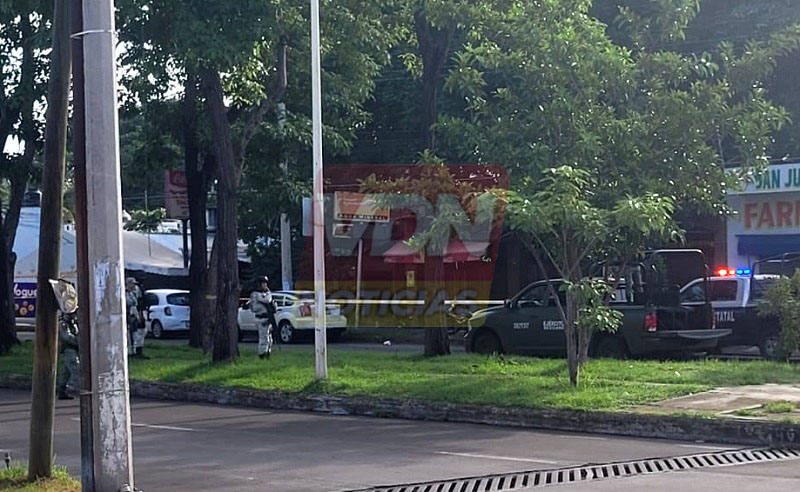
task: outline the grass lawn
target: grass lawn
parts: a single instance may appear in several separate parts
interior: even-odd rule
[[[55,470],[52,479],[42,480],[33,483],[27,481],[27,470],[24,466],[12,465],[11,469],[4,469],[0,470],[0,492],[79,492],[81,488],[80,482],[76,481],[67,473],[65,469],[59,468]]]
[[[467,355],[426,359],[420,355],[404,353],[378,353],[329,349],[330,380],[323,383],[314,383],[313,351],[277,351],[270,360],[259,360],[252,349],[245,349],[238,361],[230,364],[214,364],[200,351],[183,346],[166,346],[150,341],[145,349],[152,360],[131,362],[130,369],[132,379],[167,382],[182,382],[295,392],[406,398],[457,403],[593,410],[612,410],[707,390],[714,387],[769,383],[800,383],[800,365],[761,361],[639,361],[593,360],[583,370],[581,383],[576,389],[569,386],[564,360],[520,357],[494,357]],[[32,342],[27,342],[0,359],[0,373],[31,374]]]

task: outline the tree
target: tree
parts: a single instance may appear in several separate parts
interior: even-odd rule
[[[783,277],[776,280],[774,284],[766,290],[763,303],[759,307],[759,314],[763,316],[772,316],[778,319],[780,330],[780,345],[778,354],[787,361],[793,352],[800,349],[800,320],[797,315],[800,304],[800,270],[798,270],[790,277]]]
[[[122,8],[125,24],[141,42],[139,52],[142,60],[159,60],[160,64],[136,65],[145,69],[137,80],[154,78],[162,82],[181,72],[198,74],[210,133],[209,144],[217,172],[218,227],[210,270],[217,272],[208,279],[216,285],[214,359],[227,360],[237,355],[235,331],[239,289],[237,251],[237,197],[240,180],[253,139],[270,131],[263,126],[278,102],[286,99],[288,86],[298,80],[293,99],[289,101],[288,134],[308,147],[310,132],[306,96],[308,61],[307,2],[271,0],[250,0],[243,2],[205,2],[201,9],[190,3],[178,3],[161,0],[128,0]],[[371,94],[373,78],[382,65],[391,35],[383,22],[384,6],[341,1],[323,11],[324,51],[324,74],[326,122],[348,123],[337,128],[328,123],[324,129],[331,147],[347,147],[346,141],[365,117],[362,104]],[[293,109],[291,101],[304,100]],[[289,65],[298,69],[290,72]]]
[[[652,194],[620,197],[610,208],[592,202],[599,181],[586,169],[564,166],[545,171],[545,176],[539,184],[526,179],[520,190],[510,195],[508,220],[512,229],[517,231],[542,271],[547,275],[548,267],[553,267],[564,282],[566,304],[562,303],[551,279],[547,279],[565,329],[567,360],[571,384],[577,384],[580,366],[588,359],[589,346],[593,333],[599,331],[617,331],[622,314],[609,308],[610,294],[615,290],[608,279],[588,278],[587,259],[605,254],[612,264],[624,264],[636,258],[652,237],[667,237],[677,232],[672,217],[674,205],[671,199]],[[619,279],[625,276],[618,273],[614,277]]]
[[[4,4],[0,10],[0,63],[5,68],[0,76],[0,146],[0,184],[6,181],[8,193],[4,200],[0,199],[0,254],[0,348],[0,355],[4,354],[16,340],[13,282],[14,272],[14,256],[12,255],[24,194],[34,167],[34,159],[41,145],[40,126],[36,104],[42,102],[46,86],[44,72],[47,57],[43,54],[48,40],[50,12],[44,13],[39,1],[20,1],[10,5]],[[18,142],[24,143],[24,151],[5,153],[8,137],[15,137]]]
[[[51,62],[46,111],[43,186],[37,281],[37,310],[31,405],[29,462],[28,475],[32,481],[52,474],[55,385],[58,340],[57,319],[58,303],[52,291],[47,288],[49,281],[60,277],[61,241],[68,112],[71,68],[70,25],[69,1],[55,1]]]
[[[763,87],[778,58],[796,48],[800,32],[795,26],[774,35],[768,42],[752,43],[741,52],[723,43],[716,52],[692,55],[652,49],[644,41],[631,51],[612,42],[601,23],[589,15],[590,0],[520,3],[517,9],[495,19],[485,38],[460,53],[444,87],[464,99],[464,113],[442,116],[437,126],[443,138],[463,159],[506,166],[517,194],[509,203],[509,212],[528,247],[547,266],[556,267],[567,283],[567,305],[562,312],[568,337],[570,380],[576,385],[588,346],[596,300],[604,298],[601,286],[583,282],[590,259],[605,256],[614,259],[641,248],[648,235],[669,232],[673,213],[693,205],[717,215],[726,213],[725,192],[766,163],[772,134],[787,121],[787,113],[767,100]],[[613,237],[626,231],[624,238],[640,238],[633,245]],[[725,169],[736,165],[739,173]],[[674,24],[653,21],[650,25]]]

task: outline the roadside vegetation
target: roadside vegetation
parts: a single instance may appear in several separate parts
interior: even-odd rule
[[[562,359],[465,355],[453,357],[426,358],[419,354],[394,352],[390,347],[383,353],[330,349],[329,354],[330,380],[315,384],[313,351],[276,351],[270,361],[259,360],[252,349],[244,349],[240,360],[227,364],[214,363],[199,350],[181,346],[152,343],[148,347],[149,361],[132,360],[130,367],[131,378],[136,380],[225,386],[313,394],[331,394],[425,400],[451,403],[606,411],[617,411],[632,406],[708,390],[714,387],[774,383],[800,383],[800,366],[787,363],[760,361],[719,361],[715,360],[671,361],[590,360],[586,365],[585,376],[577,387],[572,387],[567,377],[567,368]],[[0,373],[31,374],[32,345],[27,341],[0,360]]]
[[[65,468],[55,468],[51,479],[41,479],[34,482],[29,481],[27,475],[27,467],[16,464],[9,468],[0,470],[0,492],[78,492],[82,489],[80,482],[72,478],[67,472]]]

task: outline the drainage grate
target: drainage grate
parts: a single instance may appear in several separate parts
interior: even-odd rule
[[[790,449],[747,449],[663,458],[658,458],[603,464],[594,464],[557,469],[526,472],[404,485],[384,486],[363,490],[358,492],[485,492],[510,491],[551,485],[600,480],[656,473],[663,473],[703,468],[741,465],[784,460],[800,459],[800,450]]]

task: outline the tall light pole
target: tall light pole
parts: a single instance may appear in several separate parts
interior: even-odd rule
[[[311,0],[311,40],[312,62],[312,100],[313,156],[313,217],[314,223],[313,236],[314,258],[315,314],[315,374],[317,380],[327,379],[328,375],[327,358],[327,336],[325,278],[325,253],[324,249],[325,239],[324,217],[322,131],[321,92],[321,69],[319,15],[319,0]]]
[[[79,275],[81,314],[88,318],[91,331],[89,343],[92,389],[91,408],[91,432],[95,490],[114,491],[133,488],[133,473],[127,354],[121,226],[122,218],[117,100],[114,11],[113,0],[83,0],[83,31],[73,36],[81,36],[83,41],[85,180],[84,210],[79,210],[83,248],[78,250],[80,268]]]

